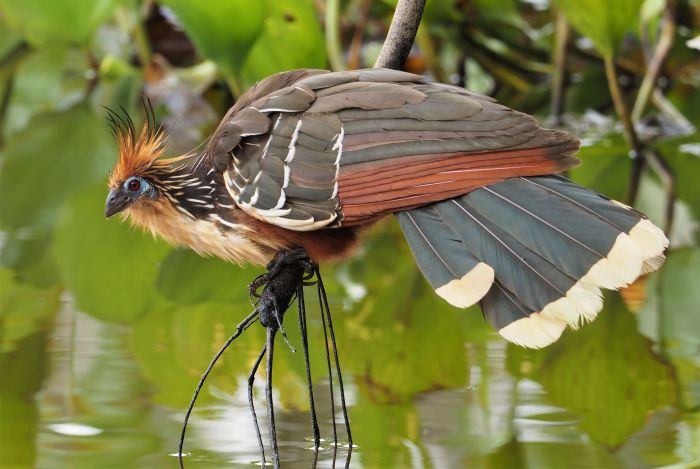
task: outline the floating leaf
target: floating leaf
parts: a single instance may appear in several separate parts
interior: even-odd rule
[[[78,308],[96,317],[110,321],[127,322],[134,320],[162,300],[155,287],[159,264],[170,249],[166,245],[116,219],[105,220],[103,213],[106,188],[101,185],[82,191],[63,209],[56,228],[54,250],[57,263],[66,285],[75,297]]]

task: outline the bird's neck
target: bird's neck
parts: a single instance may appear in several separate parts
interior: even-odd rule
[[[127,215],[132,223],[143,228],[175,245],[188,247],[203,255],[213,255],[237,263],[265,264],[270,260],[275,248],[253,240],[251,234],[255,228],[250,222],[250,217],[237,208],[225,188],[221,175],[213,171],[194,169],[183,165],[166,168],[161,168],[154,177],[154,182],[158,189],[158,197],[154,200],[143,201],[134,205],[127,210]]]

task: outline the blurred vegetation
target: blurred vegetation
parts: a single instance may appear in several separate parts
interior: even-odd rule
[[[459,311],[436,299],[418,272],[398,228],[390,221],[371,233],[360,255],[346,264],[324,267],[337,329],[341,360],[356,393],[351,413],[360,444],[359,461],[365,467],[398,467],[414,464],[418,453],[424,466],[557,467],[579,459],[582,467],[649,467],[700,464],[700,312],[698,224],[700,220],[700,0],[429,0],[407,70],[490,95],[553,126],[567,128],[581,138],[583,166],[569,174],[575,181],[638,207],[670,233],[673,247],[663,270],[620,294],[610,294],[599,320],[543,351],[528,351],[504,345],[484,323],[478,310]],[[0,415],[4,437],[0,443],[1,467],[103,467],[106,460],[121,466],[162,467],[178,427],[144,411],[160,404],[175,413],[187,404],[194,384],[215,350],[250,309],[245,286],[259,270],[238,268],[172,247],[103,216],[106,176],[117,155],[105,124],[102,106],[123,107],[139,117],[138,95],[146,93],[168,133],[171,153],[187,152],[201,144],[236,98],[256,81],[272,73],[293,68],[355,68],[371,66],[382,44],[396,0],[61,0],[0,0],[0,376]],[[86,314],[99,321],[98,352],[88,369],[67,378],[46,366],[51,359],[74,361],[49,345],[67,319]],[[224,358],[201,401],[205,407],[235,393],[261,346],[263,331],[253,327]],[[306,410],[302,359],[283,350],[278,356],[276,383],[283,410]],[[40,428],[39,422],[81,421],[107,430],[98,437],[68,437]],[[551,425],[544,440],[528,434],[526,422],[573,422],[578,440],[564,444]],[[325,366],[318,310],[311,308],[312,365],[319,383]],[[439,445],[456,460],[430,463],[429,445]],[[416,399],[419,392],[463,389],[463,401],[441,391]],[[68,440],[81,448],[71,457],[56,449]],[[291,342],[300,343],[292,311],[287,319]],[[537,402],[527,402],[533,382],[541,389]],[[536,405],[558,408],[562,415],[533,411]],[[429,426],[438,415],[446,428]],[[60,381],[60,400],[50,386]],[[55,396],[48,400],[32,400],[35,395]]]

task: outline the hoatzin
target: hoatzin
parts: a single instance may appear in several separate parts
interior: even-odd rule
[[[117,126],[120,156],[110,179],[105,215],[122,212],[134,223],[176,244],[238,263],[266,264],[278,252],[302,247],[315,263],[350,255],[363,229],[394,213],[424,276],[439,296],[460,309],[479,302],[485,317],[506,340],[528,347],[543,347],[557,340],[567,326],[574,328],[594,319],[602,307],[601,288],[618,289],[661,266],[668,241],[663,232],[636,210],[575,184],[556,174],[577,166],[578,139],[567,133],[540,127],[534,118],[500,105],[492,99],[458,87],[430,82],[414,74],[385,69],[346,71],[300,70],[276,74],[256,84],[230,109],[202,152],[164,159],[164,136],[150,124],[138,133],[129,120]]]

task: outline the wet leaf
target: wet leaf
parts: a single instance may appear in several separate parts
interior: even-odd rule
[[[541,353],[544,357],[539,371],[534,376],[544,386],[553,402],[574,412],[579,416],[579,425],[592,439],[609,447],[616,447],[644,426],[648,413],[677,402],[677,391],[672,370],[651,352],[649,341],[638,333],[634,317],[624,306],[618,295],[607,296],[605,307],[596,320],[575,333],[568,333],[559,341]]]
[[[152,237],[127,225],[116,218],[105,220],[103,213],[106,188],[101,185],[86,189],[72,199],[61,212],[55,233],[54,253],[60,271],[67,286],[75,298],[78,308],[100,319],[119,322],[130,322],[142,315],[152,307],[163,301],[155,287],[159,264],[171,249],[161,241],[155,242]]]
[[[175,14],[179,23],[203,55],[213,60],[231,77],[237,77],[241,65],[250,52],[251,47],[261,32],[267,12],[265,1],[233,0],[213,0],[204,2],[185,0],[163,0],[161,3],[171,9]]]
[[[3,170],[0,174],[0,226],[10,229],[25,227],[44,229],[52,225],[58,208],[70,195],[104,178],[114,160],[114,146],[104,124],[87,107],[81,106],[64,113],[42,115],[34,119],[29,127],[9,140],[4,150]]]
[[[0,5],[4,10],[9,25],[21,33],[32,45],[37,46],[60,43],[85,43],[98,26],[109,17],[117,4],[118,0],[63,0],[59,2],[48,2],[41,0],[0,0]]]
[[[639,21],[640,10],[643,0],[555,0],[567,19],[577,31],[591,40],[599,52],[606,56],[614,56],[625,34],[629,32],[637,32]]]

